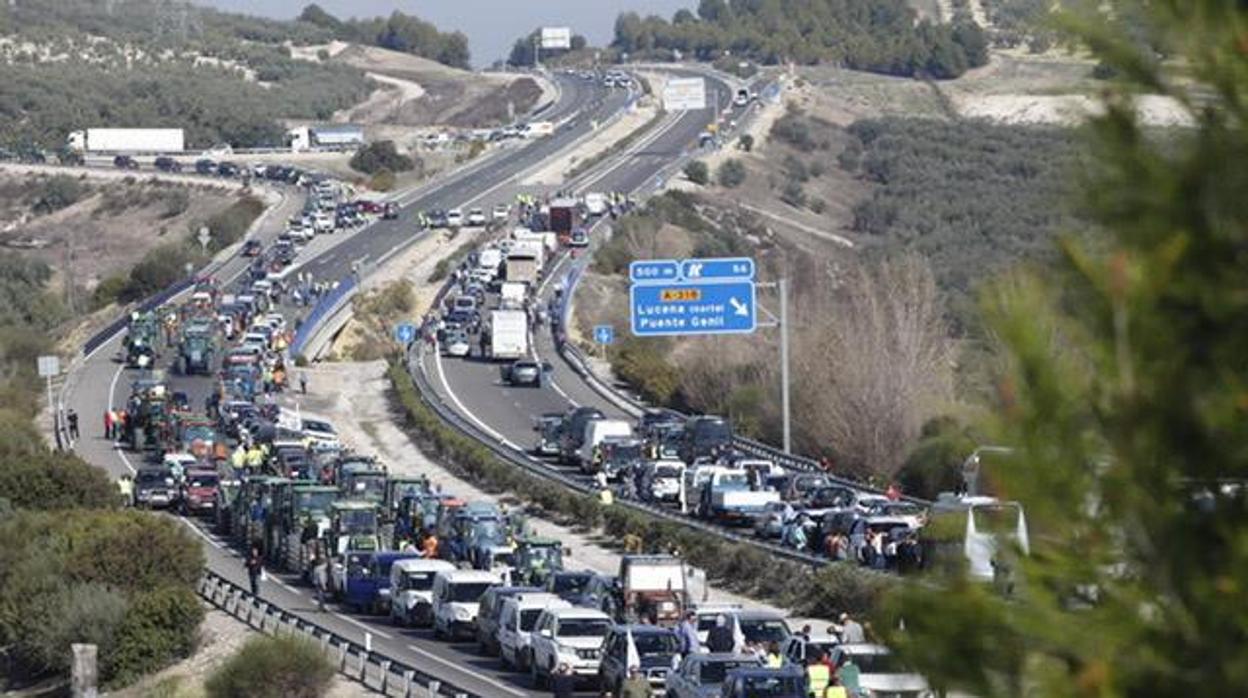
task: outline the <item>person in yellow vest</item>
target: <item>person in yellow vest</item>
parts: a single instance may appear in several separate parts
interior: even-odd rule
[[[765,658],[765,663],[768,668],[783,668],[783,657],[778,643],[773,641],[768,646]]]
[[[247,453],[246,462],[246,466],[249,470],[258,471],[263,464],[264,454],[262,450],[257,446],[253,446]]]
[[[845,686],[841,685],[840,681],[836,676],[832,676],[828,685],[821,697],[822,698],[851,698]]]
[[[811,651],[808,656],[806,670],[808,681],[808,693],[813,698],[824,698],[826,689],[830,686],[831,672],[829,668],[824,662],[821,653]]]
[[[245,448],[240,444],[234,451],[231,457],[231,465],[237,470],[241,470],[246,464],[247,452]]]

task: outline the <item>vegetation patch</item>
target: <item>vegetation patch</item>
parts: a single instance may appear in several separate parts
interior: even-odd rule
[[[213,671],[205,686],[207,698],[319,698],[328,692],[335,673],[334,667],[314,641],[298,637],[277,635],[256,637],[250,640],[222,665]]]

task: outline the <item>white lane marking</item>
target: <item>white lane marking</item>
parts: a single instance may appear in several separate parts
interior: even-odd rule
[[[487,676],[466,671],[463,666],[457,663],[449,661],[429,652],[414,645],[407,645],[408,649],[422,656],[445,666],[451,667],[460,672],[471,676],[509,694],[523,697],[527,695],[515,689]]]
[[[338,612],[330,613],[337,618],[362,629],[371,634],[389,640],[394,638],[392,636],[379,630],[374,627],[356,620]]]
[[[114,404],[115,390],[118,382],[122,373],[126,368],[124,363],[119,366],[112,379],[109,386],[107,409],[111,410]],[[137,471],[130,461],[123,446],[119,446],[116,442],[112,442],[112,451],[117,454],[128,470],[133,474],[137,474]]]
[[[472,422],[501,443],[515,450],[520,450],[520,448],[484,423],[465,407],[451,388],[447,380],[443,368],[440,346],[436,341],[432,348],[434,353],[435,363],[440,380],[446,393],[454,403],[460,414],[469,418]]]

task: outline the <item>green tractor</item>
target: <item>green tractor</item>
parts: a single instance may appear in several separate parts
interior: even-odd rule
[[[172,432],[167,387],[161,380],[140,380],[133,383],[131,395],[127,403],[128,426],[127,433],[131,450],[140,451],[151,449],[160,449]]]
[[[276,517],[272,518],[274,545],[270,547],[271,560],[275,562],[283,569],[303,575],[310,574],[314,552],[328,557],[327,540],[331,526],[330,514],[333,504],[338,498],[339,493],[337,487],[321,485],[313,481],[294,481],[280,488],[277,494]],[[315,539],[305,546],[303,541],[304,528],[310,524],[315,528]]]
[[[127,368],[152,368],[157,354],[157,345],[160,335],[160,328],[155,317],[150,313],[137,313],[132,314],[124,344]]]
[[[218,352],[215,328],[210,321],[196,320],[187,323],[182,331],[179,346],[179,353],[175,366],[180,374],[185,375],[203,374],[210,375],[214,372],[214,358]]]
[[[517,539],[514,555],[514,569],[512,579],[512,584],[543,587],[551,574],[563,570],[563,548],[561,542],[552,538],[530,536]]]

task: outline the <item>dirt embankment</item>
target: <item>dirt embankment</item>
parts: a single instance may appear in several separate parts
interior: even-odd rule
[[[417,56],[373,47],[352,45],[339,48],[328,60],[362,69],[383,85],[364,102],[335,116],[335,120],[371,125],[376,124],[415,127],[442,126],[466,128],[480,128],[501,125],[531,109],[543,94],[542,88],[530,77],[479,73],[455,69]]]
[[[128,270],[152,247],[188,235],[198,224],[229,207],[240,195],[238,191],[211,185],[181,184],[149,177],[101,178],[70,175],[36,175],[0,171],[0,248],[28,259],[44,261],[60,274],[68,274],[76,287],[90,291],[105,277]]]

